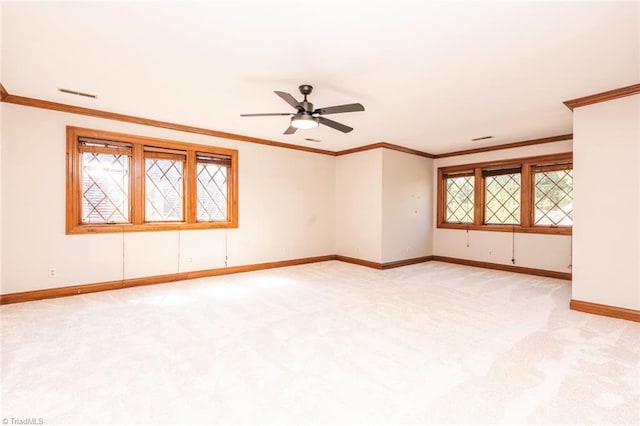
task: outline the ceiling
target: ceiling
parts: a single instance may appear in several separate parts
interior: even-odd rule
[[[436,154],[456,150],[572,133],[572,115],[562,101],[640,82],[640,2],[443,2],[369,1],[313,2],[292,1],[219,2],[71,2],[2,2],[2,63],[0,80],[9,93],[329,150],[341,150],[382,141]],[[294,110],[274,94],[274,90],[286,91],[301,99],[297,86],[306,82],[316,87],[309,100],[317,107],[360,102],[367,111],[329,116],[356,129],[347,135],[324,126],[283,136],[289,117],[240,118],[240,113],[287,112]],[[58,87],[96,94],[95,100],[58,92]],[[472,137],[495,136],[488,141],[472,142]],[[322,142],[306,142],[309,137]]]

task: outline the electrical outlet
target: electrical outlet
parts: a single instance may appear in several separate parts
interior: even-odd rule
[[[489,255],[490,258],[492,256],[492,252],[490,249],[488,253]]]
[[[56,269],[52,268],[51,267],[48,271],[48,274],[49,278],[53,278],[56,277]]]
[[[356,253],[359,254],[360,252],[360,247],[358,246],[356,246]]]

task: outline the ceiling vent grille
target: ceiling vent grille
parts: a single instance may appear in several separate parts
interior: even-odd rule
[[[61,92],[69,94],[91,98],[96,99],[97,97],[96,95],[85,93],[68,89],[62,88],[57,89]]]
[[[484,137],[473,138],[472,141],[477,141],[489,139],[493,138],[493,136],[482,136]]]

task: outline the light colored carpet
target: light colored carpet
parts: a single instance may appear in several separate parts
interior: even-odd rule
[[[66,423],[296,423],[370,423],[640,423],[640,324],[569,311],[570,284],[563,281],[433,262],[384,271],[334,261],[293,267],[20,304],[2,306],[2,418],[42,418],[45,424]]]

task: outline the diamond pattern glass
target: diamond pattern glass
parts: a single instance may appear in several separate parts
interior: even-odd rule
[[[520,195],[521,173],[512,173],[485,177],[485,224],[520,224]]]
[[[446,182],[446,222],[453,223],[473,223],[474,219],[474,176],[463,176],[459,177],[447,177]]]
[[[227,221],[227,167],[214,164],[202,163],[197,163],[197,220],[200,222],[223,221]]]
[[[82,165],[82,206],[81,219],[82,223],[129,223],[129,159],[128,155],[92,152],[84,152],[81,157]]]
[[[145,186],[145,221],[150,222],[175,221],[183,221],[183,162],[177,160],[149,158],[145,160],[146,175]]]
[[[572,226],[573,201],[572,196],[572,191],[573,181],[571,168],[565,170],[547,171],[535,173],[535,190],[534,225],[563,226]]]

